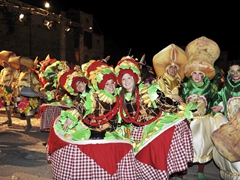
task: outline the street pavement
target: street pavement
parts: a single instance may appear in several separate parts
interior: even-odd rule
[[[40,123],[40,119],[35,118],[31,118],[32,128],[29,132],[24,132],[24,126],[26,125],[26,121],[16,116],[12,116],[13,123],[13,127],[8,127],[7,124],[1,125],[1,124],[7,120],[5,111],[0,109],[0,176],[0,180],[52,180],[51,164],[47,162],[46,155],[46,147],[42,143],[47,141],[48,133],[40,131],[39,127]],[[205,175],[208,180],[222,180],[219,176],[219,170],[212,161],[206,165],[205,170]],[[184,180],[197,180],[197,165],[190,165],[185,176],[184,174]],[[174,180],[176,177],[172,177],[169,179]]]
[[[24,127],[26,124],[26,120],[23,120],[17,117],[12,116],[13,126],[10,128],[8,128],[7,124],[1,125],[0,126],[0,180],[52,180],[51,164],[48,163],[46,159],[46,147],[41,144],[46,141],[48,137],[48,133],[41,132],[39,128],[40,120],[36,118],[32,118],[31,122],[33,127],[29,132],[24,132]],[[4,109],[3,111],[0,111],[0,124],[1,124],[7,120]]]

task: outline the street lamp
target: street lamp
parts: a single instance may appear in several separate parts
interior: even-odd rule
[[[49,2],[45,2],[44,5],[45,8],[48,9],[50,8],[50,3]]]

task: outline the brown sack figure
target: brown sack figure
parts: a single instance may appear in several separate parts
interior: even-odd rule
[[[239,137],[240,131],[240,107],[237,112],[229,122],[221,126],[220,128],[213,132],[211,137],[217,149],[220,154],[231,162],[233,162],[240,161],[240,135]]]

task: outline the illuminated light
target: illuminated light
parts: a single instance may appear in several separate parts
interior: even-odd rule
[[[44,3],[45,8],[49,9],[50,8],[50,4],[47,2]]]
[[[68,32],[72,29],[70,28],[72,24],[72,21],[68,21],[70,22],[67,22],[65,27],[65,31]]]
[[[19,20],[21,23],[24,17],[24,14],[21,13],[19,16]]]
[[[66,27],[65,30],[67,32],[68,32],[72,29],[70,27]]]
[[[53,21],[44,20],[44,23],[43,23],[49,30],[52,26]]]

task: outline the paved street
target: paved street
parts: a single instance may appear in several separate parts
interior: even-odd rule
[[[33,118],[32,121],[33,128],[28,132],[26,133],[23,128],[26,124],[26,121],[15,117],[13,117],[13,126],[9,129],[7,125],[0,126],[0,179],[3,180],[52,180],[51,164],[48,164],[46,158],[46,147],[41,144],[48,139],[48,133],[40,132],[39,127],[39,119]],[[4,111],[0,111],[0,124],[6,121],[6,116]]]
[[[13,117],[13,125],[10,129],[7,125],[0,125],[0,180],[52,180],[51,164],[48,164],[46,157],[46,148],[41,144],[46,141],[48,137],[48,133],[41,132],[39,129],[40,120],[32,117],[32,123],[33,127],[30,131],[26,133],[23,128],[26,124],[26,121],[21,119],[17,117]],[[210,162],[205,168],[205,174],[208,180],[220,180],[219,172],[213,162]],[[189,167],[187,175],[184,176],[184,179],[189,180],[197,180],[197,164]],[[0,109],[0,124],[7,120],[6,119],[5,111]],[[176,179],[173,176],[171,179],[172,180]]]

